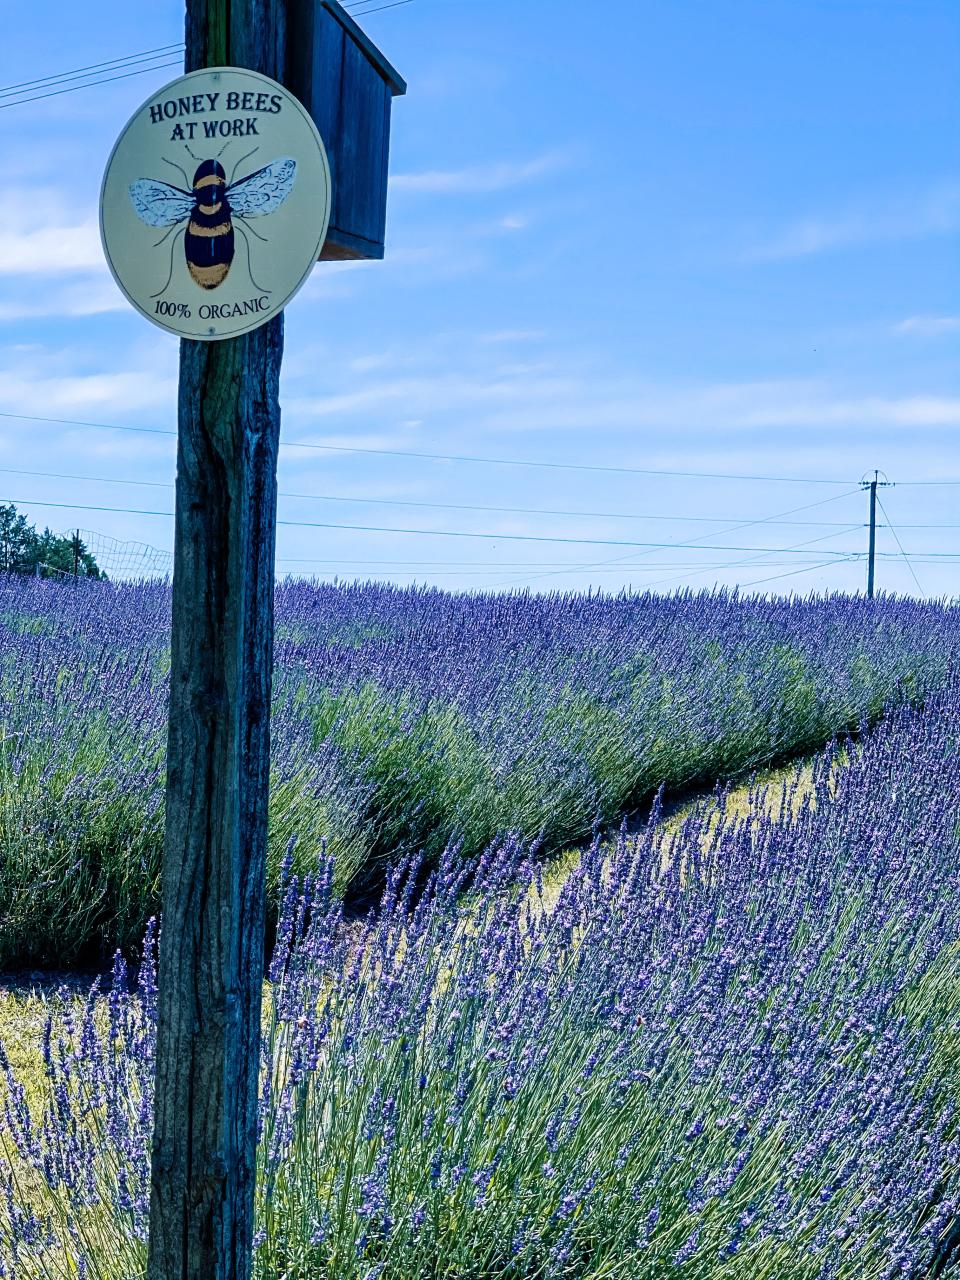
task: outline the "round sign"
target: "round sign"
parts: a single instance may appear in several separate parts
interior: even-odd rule
[[[100,209],[101,236],[108,264],[122,292],[143,315],[163,328],[192,340],[218,340],[251,331],[279,313],[308,277],[326,238],[331,202],[330,171],[322,140],[304,106],[279,83],[247,69],[223,67],[193,71],[154,93],[134,114],[114,147],[103,180]]]

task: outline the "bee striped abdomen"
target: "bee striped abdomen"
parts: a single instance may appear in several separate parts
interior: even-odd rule
[[[208,290],[218,287],[228,274],[235,252],[235,238],[229,205],[224,196],[224,177],[222,167],[212,160],[200,166],[194,180],[195,203],[185,235],[184,246],[188,269],[193,280],[201,287]]]
[[[222,205],[215,212],[205,213],[198,207],[193,212],[185,237],[185,251],[188,268],[192,277],[197,284],[206,289],[213,289],[222,283],[228,272],[234,256],[234,232],[229,213]]]

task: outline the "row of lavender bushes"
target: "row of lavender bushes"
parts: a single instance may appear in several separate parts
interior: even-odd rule
[[[314,868],[324,837],[333,855],[336,892],[379,891],[386,863],[413,849],[434,861],[453,837],[470,857],[507,832],[550,851],[588,838],[595,821],[611,822],[662,785],[675,789],[711,782],[821,744],[903,700],[921,701],[943,684],[960,648],[960,611],[935,604],[843,598],[759,601],[728,594],[481,596],[379,586],[334,587],[295,583],[278,589],[270,876],[274,909],[280,860],[294,837],[298,871]],[[0,582],[0,968],[33,964],[68,966],[135,943],[156,903],[161,841],[170,596],[164,583],[71,585],[8,579]]]
[[[668,837],[655,821],[637,838],[590,850],[553,901],[543,893],[539,866],[510,842],[492,851],[469,877],[456,852],[445,857],[422,895],[414,893],[412,868],[393,874],[379,909],[362,927],[345,925],[328,866],[304,881],[286,877],[263,1060],[256,1266],[257,1280],[659,1280],[883,1280],[960,1275],[953,1252],[960,1240],[960,686],[919,711],[900,709],[837,769],[832,749],[816,761],[811,791],[795,787],[781,804],[756,803],[752,822],[725,804],[700,806]],[[15,1159],[0,1210],[0,1274],[24,1280],[135,1280],[144,1273],[156,981],[150,937],[138,988],[129,994],[119,958],[107,1009],[95,988],[84,1010],[65,1022],[52,1013],[45,1042],[48,1104],[31,1116],[21,1086],[8,1070],[6,1138]]]

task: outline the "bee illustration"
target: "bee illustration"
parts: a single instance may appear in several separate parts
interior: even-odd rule
[[[170,287],[177,239],[183,234],[186,265],[192,278],[203,290],[215,290],[226,279],[235,255],[235,233],[240,232],[246,244],[248,270],[253,281],[249,240],[244,229],[247,219],[271,214],[282,205],[292,190],[296,177],[296,161],[290,157],[283,157],[228,185],[225,171],[218,159],[201,159],[191,183],[185,171],[171,160],[164,160],[182,173],[191,190],[183,189],[155,179],[139,179],[130,186],[129,195],[137,216],[148,226],[171,228],[153,247],[161,246],[179,224],[187,223],[176,232],[171,243],[170,270],[166,284],[154,297],[160,297]],[[252,227],[246,227],[252,235],[265,241]],[[233,172],[250,156],[252,151],[235,165]]]

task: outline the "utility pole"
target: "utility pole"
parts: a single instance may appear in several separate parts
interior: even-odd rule
[[[869,484],[870,503],[869,542],[867,590],[867,598],[873,601],[875,594],[875,560],[876,538],[876,512],[878,479],[876,471],[874,478]]]
[[[78,581],[79,575],[80,541],[79,530],[76,530],[72,540],[73,562],[73,569],[75,581]]]
[[[263,968],[276,518],[276,471],[280,424],[279,379],[283,342],[283,314],[241,336],[213,342],[181,340],[180,357],[172,641],[155,1108],[147,1275],[150,1280],[248,1280],[251,1273]],[[281,81],[284,73],[284,0],[186,0],[186,72],[217,65],[247,68]]]
[[[878,487],[889,487],[888,480],[879,481],[880,472],[875,469],[873,479],[869,481],[864,478],[861,482],[861,487],[869,492],[870,497],[869,533],[867,577],[867,599],[872,601],[875,597],[876,523],[877,497]]]

